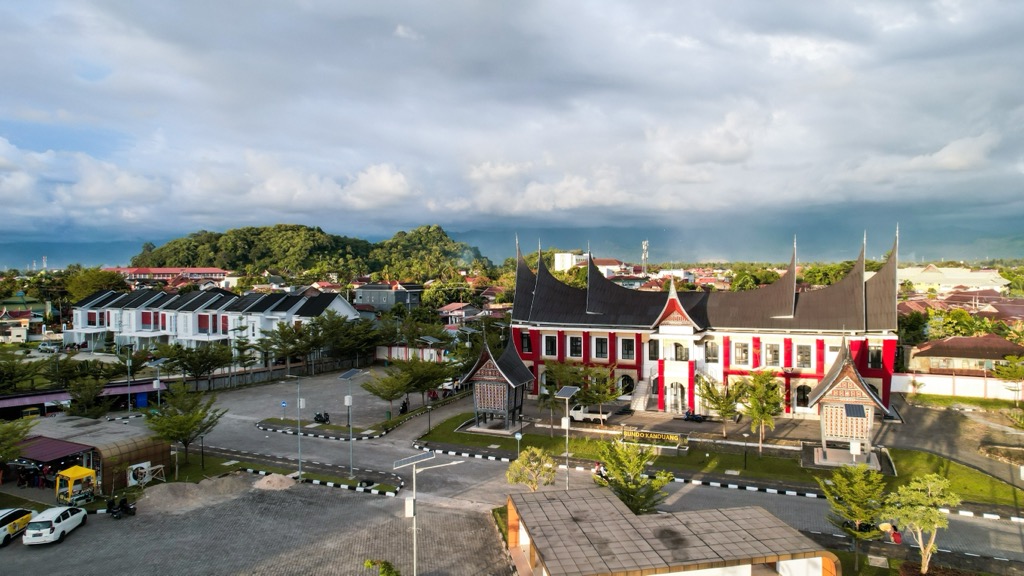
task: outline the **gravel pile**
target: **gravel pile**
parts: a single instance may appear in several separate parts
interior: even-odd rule
[[[280,474],[269,474],[262,477],[254,483],[253,487],[257,489],[266,490],[284,490],[296,484],[296,481],[291,477]]]
[[[166,514],[181,514],[200,507],[214,505],[237,497],[253,488],[252,478],[245,473],[236,473],[216,478],[203,480],[197,484],[178,482],[159,484],[146,489],[144,499],[139,508],[140,512],[149,511]]]

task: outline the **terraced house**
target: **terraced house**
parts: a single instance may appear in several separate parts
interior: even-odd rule
[[[865,271],[864,246],[851,272],[835,285],[798,293],[796,282],[796,245],[787,271],[773,284],[745,292],[676,292],[674,284],[668,292],[646,292],[627,289],[604,278],[590,256],[587,288],[575,288],[558,281],[541,261],[534,272],[519,252],[512,322],[513,341],[522,359],[535,375],[532,394],[537,394],[545,380],[545,365],[550,362],[571,362],[611,368],[622,394],[632,394],[632,408],[680,413],[686,410],[703,410],[696,386],[700,377],[727,384],[761,370],[772,371],[783,386],[786,416],[818,418],[818,407],[811,402],[811,391],[843,357],[841,347],[846,345],[857,371],[888,409],[897,344],[897,239],[882,269],[870,276]]]
[[[138,290],[128,293],[109,291],[96,292],[73,305],[73,327],[64,332],[65,344],[83,345],[88,348],[102,347],[106,341],[108,332],[112,332],[117,345],[131,344],[137,349],[159,344],[178,344],[191,348],[218,341],[226,343],[239,338],[259,339],[281,322],[300,325],[331,310],[348,319],[356,319],[359,313],[338,293],[323,293],[312,297],[276,293],[239,295],[215,288],[181,294],[172,294],[157,290]]]

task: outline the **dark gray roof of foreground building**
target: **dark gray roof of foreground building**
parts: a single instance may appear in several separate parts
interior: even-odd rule
[[[896,331],[896,277],[898,244],[894,244],[888,260],[872,278],[865,280],[865,257],[863,248],[852,270],[835,284],[811,291],[796,292],[796,254],[795,249],[788,269],[775,283],[752,290],[740,292],[684,292],[673,295],[698,329],[841,331]],[[513,321],[540,325],[577,326],[600,326],[642,329],[654,328],[672,293],[630,290],[607,280],[590,262],[587,289],[574,288],[561,282],[551,274],[541,260],[534,275],[520,254],[517,269],[516,293],[512,317]]]
[[[759,506],[682,512],[669,514],[635,515],[606,488],[592,488],[572,491],[552,490],[513,494],[509,496],[538,553],[552,576],[623,574],[649,574],[677,572],[822,556],[823,548]]]

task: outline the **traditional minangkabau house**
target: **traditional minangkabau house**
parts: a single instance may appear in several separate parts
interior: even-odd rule
[[[687,410],[703,411],[696,385],[700,377],[728,385],[757,371],[770,370],[783,385],[786,416],[818,418],[818,409],[809,403],[810,391],[822,381],[828,369],[839,359],[845,341],[858,373],[877,390],[884,406],[888,406],[897,345],[897,239],[884,265],[870,278],[865,270],[865,245],[849,274],[831,286],[798,293],[796,286],[796,245],[787,271],[773,284],[744,292],[677,292],[673,286],[668,292],[649,292],[626,289],[611,282],[595,268],[590,258],[587,288],[576,288],[557,281],[541,260],[535,273],[518,252],[516,291],[512,315],[512,343],[536,379],[531,394],[537,394],[545,379],[546,362],[571,362],[612,368],[621,393],[632,395],[632,409],[681,413]]]
[[[509,430],[513,423],[522,418],[523,401],[533,379],[533,374],[520,359],[514,347],[507,346],[502,355],[495,359],[486,342],[486,338],[482,338],[484,345],[478,360],[462,379],[463,385],[473,385],[475,426],[485,425],[487,421],[500,417],[504,419],[504,429]]]
[[[860,375],[847,346],[841,346],[841,355],[815,389],[810,392],[808,405],[813,408],[819,407],[822,447],[816,449],[815,463],[837,465],[855,463],[864,463],[876,470],[879,466],[877,460],[871,452],[872,427],[876,410],[884,415],[889,412],[877,393]],[[849,446],[849,451],[831,447],[838,443]]]

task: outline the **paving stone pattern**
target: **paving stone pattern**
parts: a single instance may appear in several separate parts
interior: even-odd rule
[[[412,574],[412,520],[404,517],[404,502],[400,499],[376,497],[300,484],[283,491],[252,490],[226,502],[180,514],[159,514],[146,508],[145,500],[140,501],[138,516],[117,520],[101,515],[90,515],[88,525],[70,534],[64,543],[31,548],[16,542],[3,551],[3,575],[53,573],[54,566],[66,566],[72,558],[76,576],[140,573],[215,575],[375,575],[376,571],[361,567],[366,558],[388,559],[404,573]],[[421,501],[419,505],[419,574],[423,576],[512,575],[500,538],[488,514],[428,506]]]

